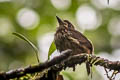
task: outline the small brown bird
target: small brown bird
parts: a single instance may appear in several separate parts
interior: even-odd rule
[[[56,16],[57,19],[59,24],[59,27],[58,27],[56,32],[55,35],[54,39],[56,47],[59,52],[61,52],[68,49],[71,49],[73,53],[73,55],[84,53],[91,54],[93,54],[93,47],[91,43],[83,34],[76,30],[75,29],[73,25],[67,20],[63,20],[63,21],[58,17]],[[90,63],[87,62],[86,65],[86,67],[88,75],[90,74]]]

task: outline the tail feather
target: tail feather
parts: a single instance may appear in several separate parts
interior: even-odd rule
[[[90,75],[91,71],[90,72],[90,67],[91,67],[89,62],[86,62],[86,68],[88,76]]]

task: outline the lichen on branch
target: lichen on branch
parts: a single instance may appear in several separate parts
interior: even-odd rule
[[[11,70],[7,72],[0,72],[0,80],[6,80],[15,78],[20,77],[21,77],[27,74],[31,74],[34,73],[39,72],[39,73],[44,71],[44,70],[48,69],[48,72],[55,70],[54,71],[58,72],[63,71],[61,70],[66,68],[66,67],[70,68],[68,67],[73,67],[77,64],[87,63],[85,62],[88,61],[92,64],[91,65],[99,66],[98,65],[107,69],[117,71],[119,72],[120,70],[120,61],[110,61],[110,60],[95,56],[96,55],[89,55],[84,53],[82,54],[72,55],[72,51],[70,50],[65,50],[67,51],[63,51],[61,55],[57,56],[50,60],[43,63],[31,66],[29,66],[24,68],[20,68],[15,70]],[[41,73],[41,75],[45,74],[49,74],[47,73]]]

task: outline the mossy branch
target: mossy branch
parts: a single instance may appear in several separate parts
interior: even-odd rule
[[[14,78],[23,76],[29,73],[31,74],[32,73],[45,71],[43,70],[47,69],[51,70],[49,69],[55,69],[57,71],[61,71],[61,70],[66,68],[67,67],[73,67],[77,64],[85,63],[88,59],[89,56],[89,59],[92,65],[98,66],[98,65],[105,68],[110,69],[108,70],[120,71],[120,61],[111,61],[107,59],[101,58],[94,55],[89,55],[84,53],[82,54],[74,55],[73,57],[72,52],[71,50],[67,50],[65,51],[61,54],[62,55],[56,57],[51,60],[45,62],[37,65],[29,66],[25,68],[20,68],[15,70],[11,70],[7,72],[1,72],[0,75],[0,80],[14,79],[12,78]],[[59,67],[56,67],[57,64]],[[52,68],[55,67],[57,68]]]

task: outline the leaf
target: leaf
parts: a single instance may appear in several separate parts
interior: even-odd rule
[[[67,80],[75,80],[73,76],[73,73],[69,73],[64,71],[63,70],[61,74],[66,77],[69,79]]]
[[[14,35],[22,39],[28,43],[33,49],[35,51],[38,62],[39,63],[40,62],[38,56],[39,51],[35,45],[29,40],[24,36],[22,34],[14,32],[15,33],[11,33]]]
[[[50,46],[48,54],[48,59],[49,59],[51,54],[56,50],[56,47],[54,41],[53,41]]]

